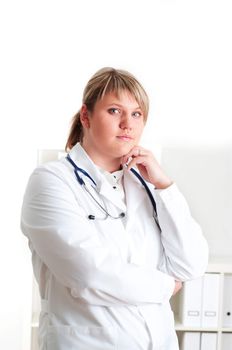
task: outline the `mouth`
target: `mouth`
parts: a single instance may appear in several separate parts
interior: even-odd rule
[[[127,135],[120,135],[122,136],[117,136],[118,139],[124,141],[128,142],[132,140],[133,138]]]

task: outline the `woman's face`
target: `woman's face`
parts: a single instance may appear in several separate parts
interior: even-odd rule
[[[129,152],[131,148],[138,144],[144,127],[144,116],[142,110],[133,96],[129,92],[123,91],[118,97],[113,93],[109,93],[96,103],[92,112],[87,111],[86,105],[82,105],[81,114],[81,119],[84,129],[84,133],[83,146],[89,155],[95,163],[101,166],[102,162],[111,162],[120,163],[121,157]]]

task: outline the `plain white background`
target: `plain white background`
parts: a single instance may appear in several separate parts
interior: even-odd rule
[[[27,329],[25,325],[28,318],[26,311],[30,300],[30,255],[19,227],[20,209],[23,194],[29,174],[35,166],[37,149],[64,148],[71,118],[80,107],[82,91],[87,81],[96,70],[104,66],[112,66],[129,70],[137,76],[147,90],[151,100],[150,115],[143,143],[158,152],[160,146],[173,145],[226,147],[231,144],[232,82],[232,5],[230,0],[120,0],[116,1],[104,0],[20,0],[6,0],[0,2],[0,98],[1,186],[0,191],[1,215],[0,276],[1,283],[0,328],[0,348],[12,350],[26,350]]]

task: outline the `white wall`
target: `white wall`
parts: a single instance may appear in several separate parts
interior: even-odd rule
[[[188,201],[192,214],[201,226],[209,245],[210,259],[216,261],[223,257],[224,261],[228,261],[232,262],[232,216],[232,187],[231,183],[232,175],[232,146],[199,146],[201,147],[185,145],[186,146],[164,146],[162,150],[162,155],[161,162],[163,167],[178,185]]]
[[[25,311],[30,299],[30,257],[25,241],[20,232],[19,225],[20,206],[27,179],[36,162],[37,148],[63,148],[66,138],[71,117],[80,106],[82,90],[88,78],[99,68],[108,65],[128,69],[142,81],[151,98],[151,113],[144,139],[145,144],[156,149],[156,145],[179,144],[190,145],[226,145],[231,143],[231,133],[229,125],[232,109],[231,101],[232,83],[232,52],[231,48],[232,10],[230,0],[139,0],[120,0],[116,1],[104,0],[24,0],[18,1],[9,0],[0,2],[0,34],[1,45],[0,84],[1,102],[0,107],[1,123],[0,134],[2,167],[1,168],[1,218],[0,273],[1,279],[0,348],[12,350],[27,350],[23,331],[22,320],[28,317]]]

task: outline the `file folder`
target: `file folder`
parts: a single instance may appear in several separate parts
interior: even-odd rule
[[[218,326],[219,308],[219,302],[220,280],[220,274],[206,273],[203,278],[203,286],[202,309],[202,319],[201,326],[204,327],[215,328]]]
[[[201,343],[200,350],[217,350],[217,333],[207,333],[203,332],[201,335]]]
[[[202,298],[202,294],[203,278],[198,278],[190,281],[186,281],[183,286],[181,293],[182,293],[181,297],[180,314],[180,321],[184,326],[195,327],[200,327],[201,325],[201,320]]]
[[[200,347],[200,332],[184,332],[180,343],[180,350],[201,350]],[[212,349],[208,349],[206,350],[210,350]]]
[[[224,286],[223,299],[222,318],[222,326],[225,327],[232,327],[232,275],[230,274],[225,274],[224,277]]]

